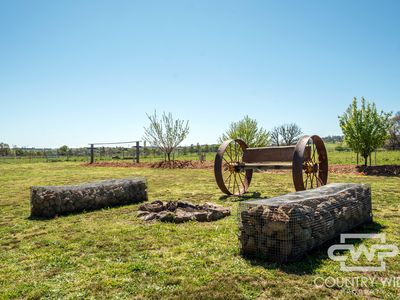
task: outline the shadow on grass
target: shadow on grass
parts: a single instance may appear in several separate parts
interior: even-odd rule
[[[287,263],[279,263],[267,262],[257,258],[247,258],[250,263],[255,266],[261,266],[267,269],[277,269],[284,272],[289,274],[302,275],[306,275],[313,274],[318,267],[325,261],[329,258],[327,254],[328,249],[331,245],[340,243],[340,237],[337,237],[326,242],[320,246],[312,250],[305,255],[301,260],[302,261]],[[376,222],[367,223],[345,233],[377,233],[386,227]],[[352,245],[357,245],[361,243],[361,238],[356,240],[351,240]]]
[[[46,216],[30,216],[26,217],[27,220],[34,221],[50,221],[58,218],[62,218],[73,216],[83,215],[94,212],[103,211],[108,211],[119,208],[130,208],[131,205],[140,204],[144,202],[145,201],[136,203],[128,204],[117,204],[99,208],[90,208],[82,210],[76,211],[65,212],[58,214],[53,214]]]
[[[251,193],[247,193],[239,196],[237,195],[224,195],[219,197],[219,200],[228,200],[234,202],[238,201],[251,200],[267,199],[270,197],[261,197],[261,193],[257,192],[253,192]]]

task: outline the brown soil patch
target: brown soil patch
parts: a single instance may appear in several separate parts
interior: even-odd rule
[[[146,162],[139,163],[127,162],[96,162],[92,164],[86,163],[82,164],[83,166],[94,167],[117,167],[130,168],[134,167],[145,168],[178,169],[212,169],[214,165],[214,161],[208,161],[202,162],[195,160],[174,160],[176,161]],[[348,165],[329,165],[329,173],[338,174],[353,174],[364,175],[387,176],[400,176],[400,165],[393,165],[371,166],[366,167],[362,166]],[[273,173],[290,173],[292,170],[275,169],[271,170],[260,171],[260,172]]]
[[[374,166],[370,166],[364,167],[366,166],[343,165],[333,165],[328,167],[330,173],[345,174],[360,174],[364,175],[385,176],[400,176],[400,165],[388,165]]]
[[[149,166],[152,168],[156,168],[179,169],[209,169],[213,168],[215,162],[211,161],[207,161],[203,162],[192,160],[183,160],[181,161],[164,161],[153,163]]]
[[[203,162],[191,160],[177,160],[175,161],[163,161],[150,163],[150,162],[135,163],[131,162],[96,162],[92,164],[88,163],[81,164],[84,166],[91,167],[113,167],[132,168],[134,167],[139,168],[151,168],[174,169],[213,169],[214,161],[209,161]]]
[[[356,174],[361,175],[362,173],[357,170],[356,166],[352,165],[330,165],[329,168],[329,173],[340,174]]]
[[[368,166],[366,167],[362,166],[358,166],[357,169],[367,175],[386,176],[400,176],[400,165],[383,165],[379,166]]]

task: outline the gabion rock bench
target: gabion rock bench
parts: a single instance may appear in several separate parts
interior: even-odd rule
[[[147,200],[147,187],[145,179],[141,177],[128,178],[113,180],[109,180],[70,186],[35,186],[31,187],[31,217],[39,217],[50,218],[59,215],[68,214],[74,212],[88,211],[102,208],[136,203]]]
[[[312,190],[300,191],[269,199],[245,201],[239,205],[239,245],[241,254],[250,257],[254,257],[273,262],[289,262],[299,260],[306,252],[343,233],[367,222],[372,222],[371,194],[369,185],[359,184],[338,184],[327,185]]]

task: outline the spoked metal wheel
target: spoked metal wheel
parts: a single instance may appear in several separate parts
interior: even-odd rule
[[[215,158],[214,169],[215,178],[218,186],[222,192],[228,195],[243,195],[247,190],[251,180],[253,171],[252,169],[245,170],[243,166],[243,153],[246,148],[248,148],[247,144],[243,141],[239,139],[232,140],[228,140],[222,143],[218,150]]]
[[[327,152],[324,143],[320,137],[316,135],[311,136],[305,136],[301,137],[296,145],[293,158],[292,173],[293,171],[293,180],[296,191],[298,191],[315,188],[321,186],[326,185],[328,176],[328,161]]]

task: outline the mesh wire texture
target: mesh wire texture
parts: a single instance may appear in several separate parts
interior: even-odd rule
[[[292,193],[270,199],[254,200],[241,202],[238,209],[239,219],[239,244],[241,255],[261,258],[267,261],[278,262],[298,261],[305,253],[331,239],[364,223],[371,222],[372,218],[371,193],[369,185],[361,184],[336,183],[327,185],[314,189]]]

